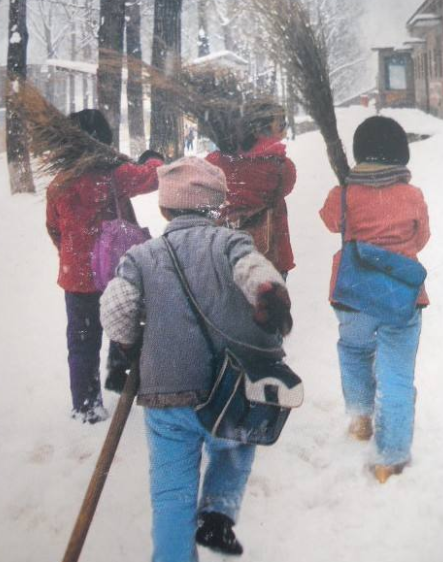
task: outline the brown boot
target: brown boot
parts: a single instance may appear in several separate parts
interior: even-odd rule
[[[367,441],[371,439],[373,433],[372,424],[372,420],[370,416],[357,416],[352,419],[348,429],[348,433],[350,437],[356,440],[361,441]]]
[[[401,474],[406,464],[402,463],[403,464],[391,465],[375,465],[371,468],[377,481],[382,484],[386,482],[392,475],[397,475]]]

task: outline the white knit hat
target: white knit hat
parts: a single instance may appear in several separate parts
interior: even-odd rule
[[[157,168],[159,183],[159,205],[164,208],[175,209],[216,209],[225,201],[227,189],[225,175],[221,169],[198,157],[184,157],[169,164]]]

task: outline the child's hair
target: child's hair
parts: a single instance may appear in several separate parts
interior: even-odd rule
[[[379,116],[372,116],[361,123],[357,128],[354,135],[353,144],[353,152],[356,163],[367,162],[377,162],[385,164],[394,164],[406,165],[410,157],[407,136],[404,130],[396,120],[387,117]]]
[[[139,157],[138,160],[138,164],[143,164],[147,162],[148,160],[155,159],[160,160],[164,162],[165,160],[164,156],[160,153],[154,150],[148,149],[149,150],[145,150]]]
[[[214,209],[210,208],[186,209],[174,209],[163,207],[173,218],[181,216],[190,214],[195,215],[206,217],[214,215]]]
[[[240,145],[242,149],[246,151],[252,148],[257,142],[260,136],[269,136],[272,132],[272,124],[278,118],[281,122],[281,131],[283,131],[286,125],[285,112],[282,106],[272,101],[266,100],[255,100],[245,105],[243,118],[240,126],[241,130],[241,138]]]
[[[101,142],[108,145],[111,145],[113,137],[111,129],[108,122],[102,113],[96,109],[86,109],[72,113],[68,116],[71,122],[87,133],[92,137]]]

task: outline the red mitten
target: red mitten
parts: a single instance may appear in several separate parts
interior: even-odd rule
[[[279,331],[283,337],[291,331],[293,323],[292,318],[290,313],[291,303],[287,289],[281,285],[276,283],[267,282],[260,285],[258,289],[257,302],[255,309],[254,318],[255,322],[266,331],[272,333]]]

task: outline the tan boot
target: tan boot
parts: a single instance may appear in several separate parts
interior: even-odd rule
[[[372,420],[370,416],[357,416],[352,419],[348,429],[348,433],[350,437],[356,440],[361,441],[367,441],[371,439],[373,433],[372,424]]]
[[[401,474],[405,466],[404,462],[403,464],[393,465],[388,466],[384,465],[376,465],[372,467],[372,470],[376,479],[382,484],[386,482],[392,475],[396,475]]]

